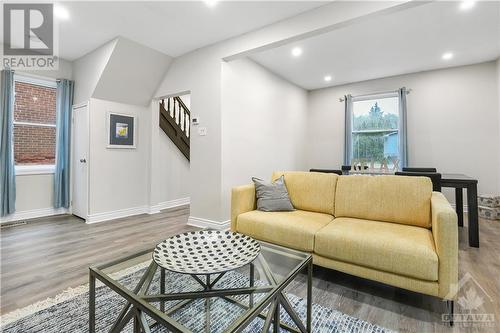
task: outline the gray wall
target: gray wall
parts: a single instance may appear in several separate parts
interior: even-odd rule
[[[309,168],[339,168],[343,161],[344,139],[344,103],[339,102],[339,98],[346,94],[358,95],[393,90],[403,86],[413,89],[407,97],[408,109],[408,130],[409,164],[416,166],[436,166],[440,172],[464,173],[479,179],[479,193],[500,193],[500,176],[498,172],[500,159],[500,133],[497,61],[479,64],[391,77],[311,91],[309,95],[309,120],[308,135],[309,145],[307,161]],[[447,195],[451,202],[455,200],[448,190]]]

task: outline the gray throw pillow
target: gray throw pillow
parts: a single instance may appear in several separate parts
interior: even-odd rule
[[[287,189],[284,182],[284,176],[282,176],[272,183],[267,182],[261,179],[253,177],[252,179],[255,185],[257,201],[257,209],[261,211],[271,212],[274,211],[293,211],[294,209],[289,197]]]

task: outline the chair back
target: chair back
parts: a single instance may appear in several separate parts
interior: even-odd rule
[[[437,169],[436,168],[428,167],[430,168],[424,167],[425,168],[417,167],[403,167],[402,170],[404,172],[416,172],[433,173],[437,173]]]
[[[311,169],[308,171],[312,172],[327,173],[333,173],[339,175],[343,175],[343,174],[342,170],[328,169]]]

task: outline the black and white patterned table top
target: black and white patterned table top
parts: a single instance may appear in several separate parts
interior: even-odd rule
[[[219,273],[235,269],[243,266],[251,262],[257,257],[260,252],[260,244],[254,239],[245,235],[228,231],[208,230],[188,232],[170,237],[157,245],[153,253],[153,259],[160,266],[170,271],[187,274],[210,274]]]

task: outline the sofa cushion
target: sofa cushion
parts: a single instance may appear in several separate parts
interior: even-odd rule
[[[274,172],[272,178],[274,180],[278,179],[281,175],[284,175],[286,187],[293,205],[296,209],[334,215],[335,191],[338,175],[333,174],[310,172],[289,171],[287,172]]]
[[[333,220],[333,216],[326,214],[297,210],[290,212],[264,212],[255,210],[241,214],[237,218],[237,223],[236,230],[241,233],[248,235],[257,239],[292,248],[304,251],[312,252],[314,247],[314,241],[315,233]]]
[[[430,204],[432,192],[432,181],[427,177],[381,176],[355,175],[339,176],[336,189],[335,202],[335,217],[349,217],[372,220],[391,222],[430,228],[431,224],[431,213]]]
[[[391,223],[351,218],[336,218],[316,234],[314,252],[319,255],[329,258],[370,268],[429,281],[438,281],[438,257],[435,250],[433,237],[431,231],[425,228]]]

